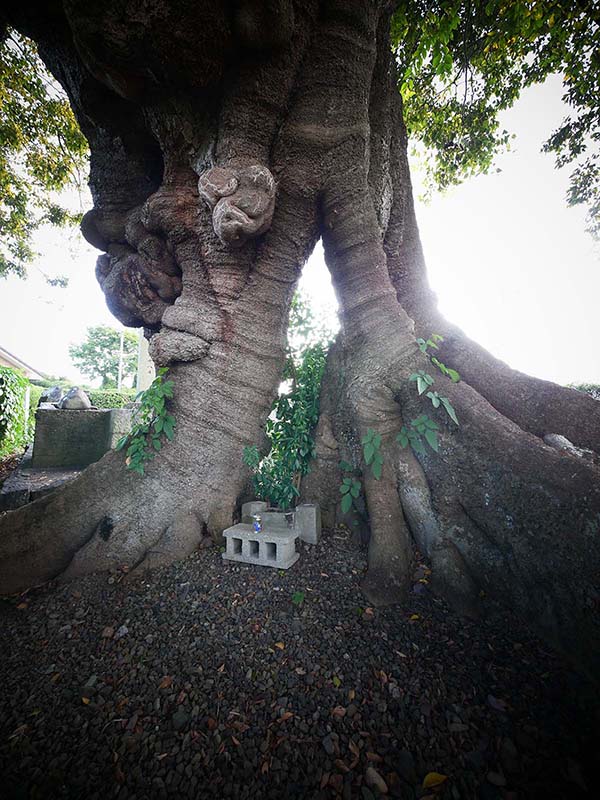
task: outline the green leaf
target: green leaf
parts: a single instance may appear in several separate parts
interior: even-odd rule
[[[431,392],[431,391],[427,393],[427,398],[428,396],[431,400],[432,404],[434,408],[438,408],[440,405],[440,400],[439,396],[437,392]]]
[[[118,451],[123,449],[126,445],[128,441],[128,435],[126,435],[119,439],[116,445],[115,449]]]
[[[425,438],[428,443],[432,449],[436,452],[438,452],[438,447],[437,432],[428,428],[425,432]]]
[[[348,513],[352,505],[352,498],[350,494],[346,494],[342,497],[341,504],[341,509],[343,513]]]
[[[350,492],[353,498],[357,499],[359,497],[360,493],[360,488],[358,488],[354,485],[350,488]]]
[[[353,469],[352,465],[347,462],[342,460],[339,464],[341,470],[344,471],[352,471]]]
[[[375,478],[375,479],[379,480],[381,478],[382,470],[382,462],[377,461],[373,463],[372,468],[372,472]]]
[[[377,433],[373,437],[372,442],[375,449],[375,451],[379,449],[381,445],[382,439],[381,435]]]
[[[449,376],[454,383],[456,383],[460,381],[460,374],[455,370],[449,367],[446,371],[448,376]]]
[[[411,440],[411,444],[412,448],[416,453],[425,454],[426,452],[424,445],[420,437],[416,437]]]
[[[344,483],[340,485],[339,490],[342,495],[344,495],[348,493],[351,489],[350,485]]]
[[[396,440],[400,445],[402,448],[406,448],[409,442],[408,436],[404,433],[399,433],[396,438]]]
[[[365,444],[364,449],[364,458],[367,465],[369,465],[372,459],[375,452],[375,448],[373,444],[369,442],[369,443]]]
[[[418,394],[421,395],[424,393],[427,388],[427,384],[424,379],[420,374],[417,378],[417,384]]]
[[[451,403],[448,398],[442,396],[441,400],[450,418],[454,421],[457,426],[459,423],[454,409]]]

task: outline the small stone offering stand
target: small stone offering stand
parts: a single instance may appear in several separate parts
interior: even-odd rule
[[[296,540],[299,538],[314,545],[318,542],[321,530],[320,510],[318,505],[304,504],[297,506],[294,511],[286,512],[269,509],[266,502],[254,501],[242,505],[242,522],[225,530],[223,534],[226,544],[226,552],[222,554],[223,559],[284,569],[291,567],[299,559],[299,554],[296,550]],[[262,530],[258,532],[253,528],[253,515],[259,515],[262,523]]]

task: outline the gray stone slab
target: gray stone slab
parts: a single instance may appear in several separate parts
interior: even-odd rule
[[[294,516],[294,512],[286,512],[270,510],[267,510],[261,514],[263,529],[274,530],[272,529],[283,530],[287,530],[293,528]]]
[[[56,468],[74,469],[83,468],[97,461],[107,452],[114,447],[119,438],[129,431],[131,420],[131,412],[127,409],[55,409],[51,410],[39,409],[36,413],[36,425],[32,465],[35,469]]]
[[[312,544],[318,543],[321,533],[321,516],[319,504],[301,504],[296,507],[294,515],[294,527],[300,538],[305,542]]]
[[[222,559],[282,569],[288,569],[298,560],[299,554],[296,550],[297,533],[293,529],[285,530],[264,530],[259,533],[255,532],[251,524],[239,523],[223,531],[223,535],[226,543],[226,552],[222,554]]]
[[[80,475],[80,470],[50,469],[36,469],[26,468],[22,465],[5,480],[0,491],[0,511],[13,510],[42,497],[69,481]]]
[[[261,515],[268,509],[268,504],[263,501],[250,501],[242,504],[241,514],[242,516],[242,523],[252,524],[252,518],[255,513]]]

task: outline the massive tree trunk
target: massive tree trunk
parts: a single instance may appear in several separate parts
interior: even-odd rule
[[[306,496],[331,507],[338,490],[340,454],[359,464],[360,440],[370,428],[382,436],[383,470],[380,479],[363,466],[363,485],[371,532],[365,591],[373,603],[399,602],[408,586],[414,542],[432,561],[435,586],[462,611],[477,614],[486,595],[508,602],[544,635],[593,669],[600,639],[596,615],[600,516],[599,468],[594,454],[549,446],[542,437],[561,433],[579,447],[600,452],[600,405],[583,395],[512,372],[439,316],[427,282],[414,213],[400,103],[388,37],[391,5],[373,0],[326,0],[310,2],[145,3],[143,18],[131,0],[86,9],[68,0],[36,13],[15,8],[9,22],[38,41],[43,57],[66,89],[91,147],[94,208],[84,220],[83,234],[103,251],[96,270],[111,309],[126,324],[146,326],[155,363],[169,366],[175,383],[176,438],[155,460],[143,479],[126,472],[121,454],[109,454],[77,480],[47,498],[0,518],[0,591],[13,591],[62,573],[75,574],[116,564],[147,565],[179,557],[194,548],[204,528],[217,535],[229,522],[244,479],[242,447],[257,441],[280,375],[289,302],[304,260],[320,234],[341,308],[342,331],[324,385],[315,470],[305,485]],[[439,453],[414,454],[395,440],[401,427],[426,412],[440,425]],[[456,408],[459,426],[417,394],[408,376],[419,370],[433,374],[437,388]],[[440,359],[462,374],[458,384],[436,371],[415,340],[435,332],[444,336]]]

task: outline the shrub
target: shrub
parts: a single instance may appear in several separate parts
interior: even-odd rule
[[[134,389],[127,389],[119,391],[115,390],[85,390],[93,406],[103,409],[117,408],[121,408],[132,402],[135,397],[136,393]]]
[[[29,442],[33,441],[35,429],[35,423],[36,421],[35,416],[41,395],[45,392],[47,387],[43,387],[38,385],[33,385],[30,381],[30,398],[29,411],[27,425],[27,439]]]
[[[17,452],[23,448],[26,442],[25,427],[25,397],[28,384],[28,380],[15,370],[5,367],[0,367],[0,457],[5,457]]]

